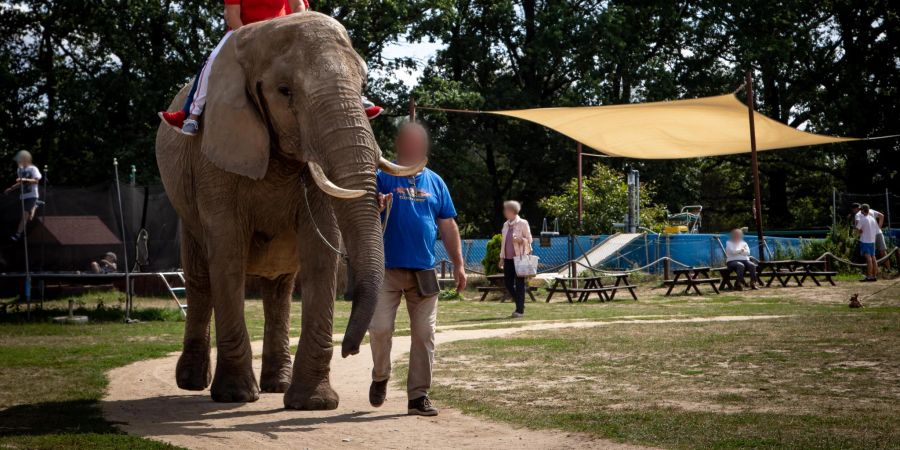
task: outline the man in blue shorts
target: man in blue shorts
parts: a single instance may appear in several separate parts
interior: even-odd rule
[[[878,268],[877,267],[875,243],[879,229],[878,224],[874,218],[869,214],[870,210],[869,205],[864,204],[860,205],[860,215],[857,219],[856,227],[859,233],[860,249],[861,254],[866,260],[867,268],[866,273],[866,277],[859,281],[868,282],[876,281]]]

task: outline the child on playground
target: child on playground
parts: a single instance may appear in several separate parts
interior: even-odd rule
[[[876,247],[875,245],[877,233],[879,229],[878,222],[869,214],[870,210],[869,205],[863,204],[859,207],[861,215],[857,217],[856,228],[859,234],[860,248],[860,252],[866,261],[866,277],[859,281],[868,282],[877,281],[878,268],[876,258]]]
[[[190,92],[182,109],[174,112],[164,111],[157,113],[165,123],[190,136],[196,135],[199,130],[199,118],[205,106],[209,74],[215,59],[224,44],[234,31],[245,25],[278,17],[308,10],[309,6],[308,0],[224,0],[225,19],[228,30],[211,53],[198,74],[194,79]],[[362,102],[368,118],[373,120],[384,110],[363,97]]]
[[[4,191],[5,195],[15,191],[19,191],[23,207],[22,216],[17,229],[16,233],[11,236],[11,241],[19,241],[22,237],[28,222],[33,219],[36,210],[38,205],[39,198],[38,185],[42,177],[40,172],[37,167],[33,165],[32,155],[27,151],[23,150],[18,152],[14,158],[18,165],[16,182]]]

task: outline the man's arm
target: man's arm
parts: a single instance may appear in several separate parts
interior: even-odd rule
[[[875,212],[875,218],[879,228],[883,228],[884,217],[885,217],[883,213],[879,212]]]
[[[232,30],[236,30],[240,28],[243,24],[241,20],[241,8],[240,4],[225,4],[225,21],[227,26]]]
[[[457,291],[460,292],[465,289],[467,282],[465,273],[464,262],[461,250],[461,240],[457,222],[452,218],[447,219],[438,219],[438,225],[441,237],[446,251],[454,267],[454,277],[457,283]]]

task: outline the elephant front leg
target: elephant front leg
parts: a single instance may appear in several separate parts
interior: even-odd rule
[[[302,288],[302,324],[300,341],[294,363],[292,383],[284,398],[285,408],[307,410],[325,410],[338,408],[339,397],[330,384],[330,364],[333,353],[333,311],[336,287],[338,256],[318,238],[315,230],[307,223],[301,222],[300,235],[310,237],[300,245],[300,281]],[[338,243],[340,239],[333,216],[323,204],[321,196],[317,191],[311,191],[310,200],[314,200],[312,209],[317,212],[315,219],[328,242]]]
[[[272,393],[285,393],[291,384],[291,375],[290,340],[289,342],[291,297],[294,287],[295,273],[280,276],[274,280],[262,279],[261,284],[265,317],[262,368],[260,380],[260,387],[263,392]]]
[[[255,402],[259,396],[259,389],[252,367],[252,354],[244,317],[244,293],[246,246],[239,239],[235,239],[236,233],[211,237],[207,243],[208,250],[211,287],[215,317],[217,352],[217,361],[211,389],[212,400],[219,402]]]
[[[211,380],[210,367],[210,324],[212,309],[212,298],[210,288],[207,254],[192,236],[185,232],[181,238],[182,264],[185,270],[185,282],[188,306],[186,314],[183,350],[176,367],[176,381],[179,388],[187,390],[200,391],[209,386]]]

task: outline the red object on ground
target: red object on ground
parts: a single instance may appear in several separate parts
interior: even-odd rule
[[[179,130],[182,128],[184,120],[187,118],[185,113],[181,110],[174,112],[166,112],[168,111],[159,112],[158,115],[164,122],[174,128]]]

